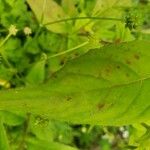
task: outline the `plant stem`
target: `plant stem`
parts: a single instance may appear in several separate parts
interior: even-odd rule
[[[0,49],[0,53],[2,57],[5,62],[5,63],[9,69],[10,67],[11,70],[15,70],[14,69],[10,63],[9,62],[7,58],[7,56],[5,56],[4,52],[3,54],[3,49]],[[8,33],[8,34],[5,38],[0,44],[0,48],[5,44],[12,35],[12,33]],[[15,72],[15,76],[19,79],[20,79],[16,73]]]
[[[0,49],[2,47],[11,36],[10,32],[6,37],[0,44]],[[1,49],[0,51],[1,53]]]
[[[118,18],[114,18],[100,17],[75,17],[73,18],[69,18],[58,20],[51,22],[46,23],[44,24],[45,26],[54,24],[68,21],[79,20],[87,19],[100,20],[110,20],[119,21],[123,21],[123,19]]]
[[[69,49],[65,51],[58,53],[54,55],[49,56],[48,59],[53,58],[58,56],[63,55],[65,54],[73,51],[86,45],[90,42],[88,41],[87,41],[83,43],[79,45],[78,45],[75,47]]]
[[[9,68],[12,68],[11,64],[9,63],[6,57],[3,53],[2,49],[0,49],[0,53],[6,64]],[[11,36],[12,34],[10,32],[0,44],[0,48],[6,43]]]

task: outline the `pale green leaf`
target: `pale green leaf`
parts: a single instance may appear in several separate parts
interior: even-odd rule
[[[116,28],[114,36],[114,40],[117,41],[117,40],[121,42],[133,41],[135,39],[133,35],[132,35],[130,30],[128,29],[130,28],[126,28],[124,23],[119,22],[116,26]]]
[[[104,0],[106,1],[101,0],[97,0],[97,1],[94,8],[92,12],[92,16],[97,16],[109,18],[109,17],[112,18],[122,18],[122,17],[124,13],[123,9],[121,8],[123,7],[127,7],[131,6],[132,2],[131,0]],[[97,29],[96,34],[97,34],[103,38],[105,37],[106,39],[106,35],[102,33],[107,32],[109,31],[109,37],[111,33],[109,30],[111,28],[117,23],[118,23],[117,21],[113,20],[106,20],[108,21],[103,20],[99,20],[94,26],[95,27],[92,27]]]
[[[63,68],[59,71],[51,76],[49,82],[42,85],[31,88],[26,88],[0,92],[1,98],[0,105],[0,109],[20,110],[46,116],[55,119],[77,123],[101,124],[104,125],[123,125],[149,121],[150,111],[150,100],[149,102],[150,94],[150,54],[149,49],[150,45],[150,41],[134,41],[127,43],[117,44],[106,46],[100,49],[91,50],[83,56],[80,57],[71,61]]]
[[[131,0],[104,0],[106,1],[102,0],[97,0],[94,8],[92,14],[93,12],[93,15],[104,13],[104,12],[109,10],[110,9],[115,6],[116,7],[122,7],[120,6],[126,7],[124,6],[128,7],[126,6],[131,6],[132,3]]]
[[[66,15],[61,7],[62,6],[60,6],[53,0],[27,0],[28,3],[35,14],[35,15],[40,23],[44,24],[55,21],[62,19],[66,17]],[[61,33],[66,32],[65,25],[65,23],[57,23],[59,24],[49,25],[45,26],[51,31],[58,33]]]
[[[61,4],[66,14],[68,14],[70,16],[75,16],[77,14],[77,10],[75,6],[76,2],[75,0],[62,0]]]

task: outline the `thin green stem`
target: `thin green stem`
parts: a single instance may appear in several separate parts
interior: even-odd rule
[[[2,49],[0,49],[0,53],[5,62],[8,67],[12,68],[10,63],[8,61],[6,57],[3,53]],[[12,34],[10,32],[0,44],[0,48],[4,45],[11,36]]]
[[[123,19],[118,18],[114,18],[100,17],[75,17],[73,18],[69,18],[58,20],[51,22],[46,23],[44,24],[45,26],[54,24],[68,21],[79,20],[87,19],[100,20],[110,20],[119,21],[123,21]]]
[[[12,34],[9,33],[6,37],[0,44],[0,48],[2,47],[11,36]],[[0,50],[0,51],[1,51],[2,50]]]
[[[79,45],[78,45],[75,47],[69,49],[65,51],[58,53],[54,55],[49,56],[48,59],[51,58],[58,57],[56,56],[64,55],[65,54],[73,51],[86,45],[90,42],[88,41],[87,41],[83,43]]]
[[[14,69],[11,64],[9,62],[6,55],[4,54],[3,49],[0,49],[0,53],[6,65],[7,65],[10,69],[14,71]],[[0,48],[6,43],[8,40],[12,36],[12,33],[10,33],[5,37],[5,39],[0,43]],[[16,77],[19,78],[18,75],[15,73]],[[16,72],[16,71],[15,71]]]
[[[95,126],[96,125],[90,125],[90,126],[87,131],[87,133],[90,133]]]
[[[38,36],[41,31],[42,27],[43,26],[38,26],[37,30],[33,38],[35,40]],[[26,42],[24,46],[24,49],[27,47],[30,42],[31,41],[27,42]],[[29,38],[28,36],[27,38]]]

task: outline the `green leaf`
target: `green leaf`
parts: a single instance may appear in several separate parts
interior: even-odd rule
[[[17,38],[12,38],[8,40],[6,44],[2,47],[3,55],[4,55],[10,60],[14,63],[20,62],[22,58],[23,54],[23,52],[21,48],[21,41]]]
[[[33,55],[40,53],[40,49],[39,45],[36,40],[30,37],[28,37],[26,43],[28,43],[24,46],[24,50],[25,49],[27,53],[31,54],[35,54]]]
[[[15,24],[19,29],[23,29],[25,26],[30,24],[31,26],[36,25],[32,22],[34,22],[33,17],[32,19],[31,13],[27,10],[27,6],[25,2],[25,0],[20,1],[18,0],[2,0],[4,1],[0,1],[1,8],[0,8],[1,13],[0,17],[2,26],[6,27],[7,29],[11,24]]]
[[[39,35],[38,40],[39,45],[41,49],[47,52],[55,53],[63,50],[63,52],[65,48],[66,50],[65,46],[66,48],[65,44],[66,46],[66,37],[61,36],[58,34],[54,34],[56,33],[48,32],[46,29],[46,32],[43,32]]]
[[[73,139],[73,134],[70,126],[66,123],[58,121],[43,119],[45,118],[40,118],[39,116],[33,117],[33,115],[30,119],[30,123],[29,128],[30,132],[31,132],[35,135],[37,139],[49,142],[53,142],[51,141],[58,139],[56,140],[60,140],[58,141],[65,144],[69,144],[72,143]]]
[[[51,0],[42,0],[38,1],[34,0],[27,0],[28,3],[35,14],[35,15],[40,23],[44,24],[55,21],[62,19],[64,19],[66,15],[65,14],[63,10],[55,1]],[[48,27],[46,28],[53,32],[59,33],[63,33],[67,31],[65,28],[65,23],[57,23],[59,24],[49,25],[45,26]],[[35,4],[36,2],[36,6]]]
[[[0,117],[0,149],[3,150],[9,150],[9,145],[7,137],[6,132],[4,128],[3,122],[2,121]]]
[[[150,144],[150,126],[147,124],[142,123],[142,125],[140,124],[141,125],[137,124],[139,125],[135,124],[137,125],[132,125],[131,131],[131,135],[129,140],[129,144],[134,146],[137,147],[137,150],[149,150]]]
[[[7,91],[0,91],[1,98],[0,105],[0,109],[20,110],[49,117],[49,118],[72,122],[75,123],[83,123],[107,125],[123,125],[149,121],[150,111],[150,103],[149,99],[150,95],[150,55],[149,53],[150,41],[135,41],[133,42],[111,45],[98,49],[92,50],[85,54],[85,55],[71,61],[62,69],[51,76],[50,81],[42,85],[31,88],[18,89]]]
[[[61,4],[66,14],[68,14],[70,16],[75,16],[77,14],[77,10],[75,6],[76,2],[77,1],[71,0],[73,1],[67,0],[62,0]]]
[[[47,150],[77,150],[77,148],[73,148],[73,147],[58,143],[59,142],[46,142],[46,141],[31,139],[32,138],[28,139],[28,143],[27,144],[28,150],[42,149]]]
[[[2,118],[3,122],[4,123],[8,125],[14,126],[19,125],[23,123],[25,119],[24,118],[22,115],[18,115],[15,113],[10,112],[6,111],[0,111],[0,118]]]
[[[46,58],[46,54],[43,54],[43,55],[40,61],[39,61],[34,65],[33,66],[27,75],[26,78],[27,83],[33,85],[31,84],[35,85],[38,84],[43,83],[43,82],[45,78],[45,68]]]
[[[94,8],[92,12],[92,16],[96,16],[109,18],[123,18],[124,13],[124,9],[121,8],[131,7],[132,1],[130,0],[104,0],[106,1],[101,0],[97,0]],[[114,20],[97,20],[93,26],[92,29],[94,29],[94,33],[96,34],[98,39],[104,39],[110,41],[111,41],[115,38],[112,37],[112,30],[109,29],[113,29],[116,24],[118,24],[118,20],[117,22]],[[127,33],[125,33],[126,36]],[[130,32],[128,31],[127,31],[126,32]]]
[[[43,140],[49,142],[49,141],[53,141],[53,140],[55,136],[55,131],[56,133],[55,129],[56,130],[53,123],[49,121],[45,120],[47,121],[43,120],[41,122],[40,118],[35,117],[31,116],[30,120],[30,124],[29,128],[30,126],[29,130],[33,133],[35,134],[38,139]]]
[[[124,6],[122,7],[126,6],[127,7],[131,6],[132,3],[131,0],[104,0],[106,1],[101,0],[97,0],[94,8],[92,12],[94,14],[92,15],[97,14],[102,14],[106,11],[107,11],[111,8],[115,6],[115,8],[118,7]]]
[[[125,24],[123,23],[118,23],[116,26],[115,34],[114,35],[114,39],[115,41],[119,40],[121,42],[133,41],[135,39],[133,35],[131,33],[129,29],[130,28],[125,27]]]

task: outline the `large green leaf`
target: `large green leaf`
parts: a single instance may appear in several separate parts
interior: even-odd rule
[[[35,14],[36,17],[41,24],[41,20],[43,24],[44,24],[55,21],[62,19],[65,17],[66,17],[66,15],[61,7],[62,6],[60,6],[53,0],[27,0],[28,3]],[[65,24],[63,23],[58,23],[60,24],[48,25],[46,26],[49,30],[57,33],[63,33],[67,31],[65,28]]]
[[[49,82],[42,85],[31,88],[18,89],[0,92],[1,99],[0,104],[0,109],[20,110],[46,116],[55,119],[63,120],[75,123],[84,123],[108,125],[122,125],[136,123],[145,121],[149,121],[150,111],[150,100],[149,102],[150,94],[150,54],[149,49],[150,45],[150,41],[134,41],[132,42],[106,46],[100,49],[91,50],[83,56],[80,57],[71,61],[62,69],[51,76]]]

